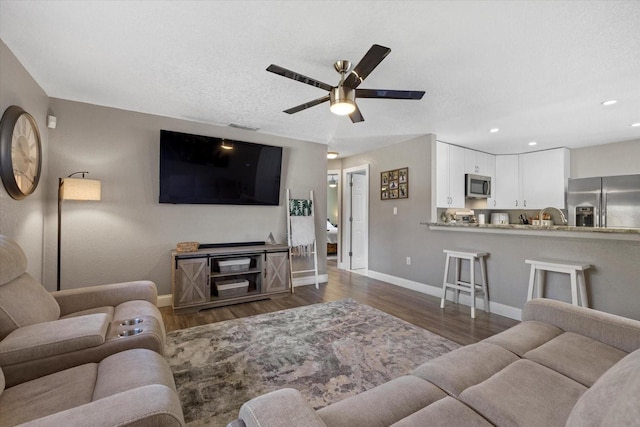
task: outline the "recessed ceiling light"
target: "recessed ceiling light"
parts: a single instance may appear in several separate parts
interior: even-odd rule
[[[499,128],[493,128],[488,131],[491,133],[495,133],[499,132]]]
[[[640,127],[640,122],[635,123],[631,124],[632,127]]]
[[[532,141],[528,143],[529,146],[533,146],[537,145],[537,142],[536,141]]]
[[[607,100],[609,101],[605,101],[601,103],[604,106],[608,106],[613,105],[617,103],[617,100]]]

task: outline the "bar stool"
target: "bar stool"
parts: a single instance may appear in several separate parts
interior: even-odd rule
[[[584,270],[590,269],[591,265],[587,264],[566,263],[549,260],[525,260],[526,263],[531,265],[529,284],[527,297],[527,301],[532,299],[534,288],[537,284],[537,298],[542,298],[544,290],[545,272],[548,271],[570,274],[570,280],[572,300],[572,304],[577,306],[588,307]]]
[[[488,256],[488,252],[470,252],[444,249],[443,251],[446,255],[445,267],[443,283],[443,290],[441,302],[441,308],[443,309],[445,304],[447,288],[450,288],[455,291],[454,300],[456,304],[459,302],[459,291],[470,292],[471,304],[471,317],[475,319],[475,300],[477,292],[484,294],[484,307],[486,312],[489,313],[486,265],[485,257]],[[470,268],[469,282],[460,281],[461,260],[468,260]],[[454,283],[448,283],[449,267],[451,259],[455,259],[455,279]],[[481,284],[477,284],[475,278],[475,263],[476,259],[479,263],[481,280]]]

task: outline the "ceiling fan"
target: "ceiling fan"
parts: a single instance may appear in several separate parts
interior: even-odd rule
[[[330,109],[334,114],[343,115],[348,115],[353,123],[362,122],[364,119],[355,101],[359,98],[372,98],[420,100],[426,92],[420,91],[384,90],[380,89],[359,89],[358,87],[364,80],[381,62],[390,52],[391,52],[390,48],[374,44],[355,67],[351,68],[351,62],[344,60],[337,61],[334,65],[335,70],[340,74],[340,81],[337,86],[333,86],[273,64],[265,70],[300,82],[326,90],[330,93],[322,97],[283,111],[290,115],[330,100]]]

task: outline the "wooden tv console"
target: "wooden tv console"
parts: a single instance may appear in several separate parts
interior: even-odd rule
[[[291,293],[291,285],[289,265],[290,259],[290,251],[288,245],[255,245],[251,246],[228,246],[209,248],[202,248],[193,252],[171,252],[171,282],[174,312],[178,314],[196,312],[202,309],[258,300]],[[249,284],[245,291],[235,292],[234,295],[220,295],[217,288],[222,283],[242,282],[246,280]],[[236,261],[244,258],[249,258],[249,264],[240,271],[221,271],[219,261]]]

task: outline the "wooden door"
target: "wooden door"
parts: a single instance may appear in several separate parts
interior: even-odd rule
[[[177,261],[174,286],[173,303],[174,307],[189,305],[199,303],[208,302],[210,298],[210,286],[208,278],[209,274],[208,263],[208,258],[189,258],[187,259],[180,259]]]
[[[266,253],[265,278],[263,292],[266,293],[280,291],[289,289],[289,267],[288,252],[273,252],[271,253]]]

